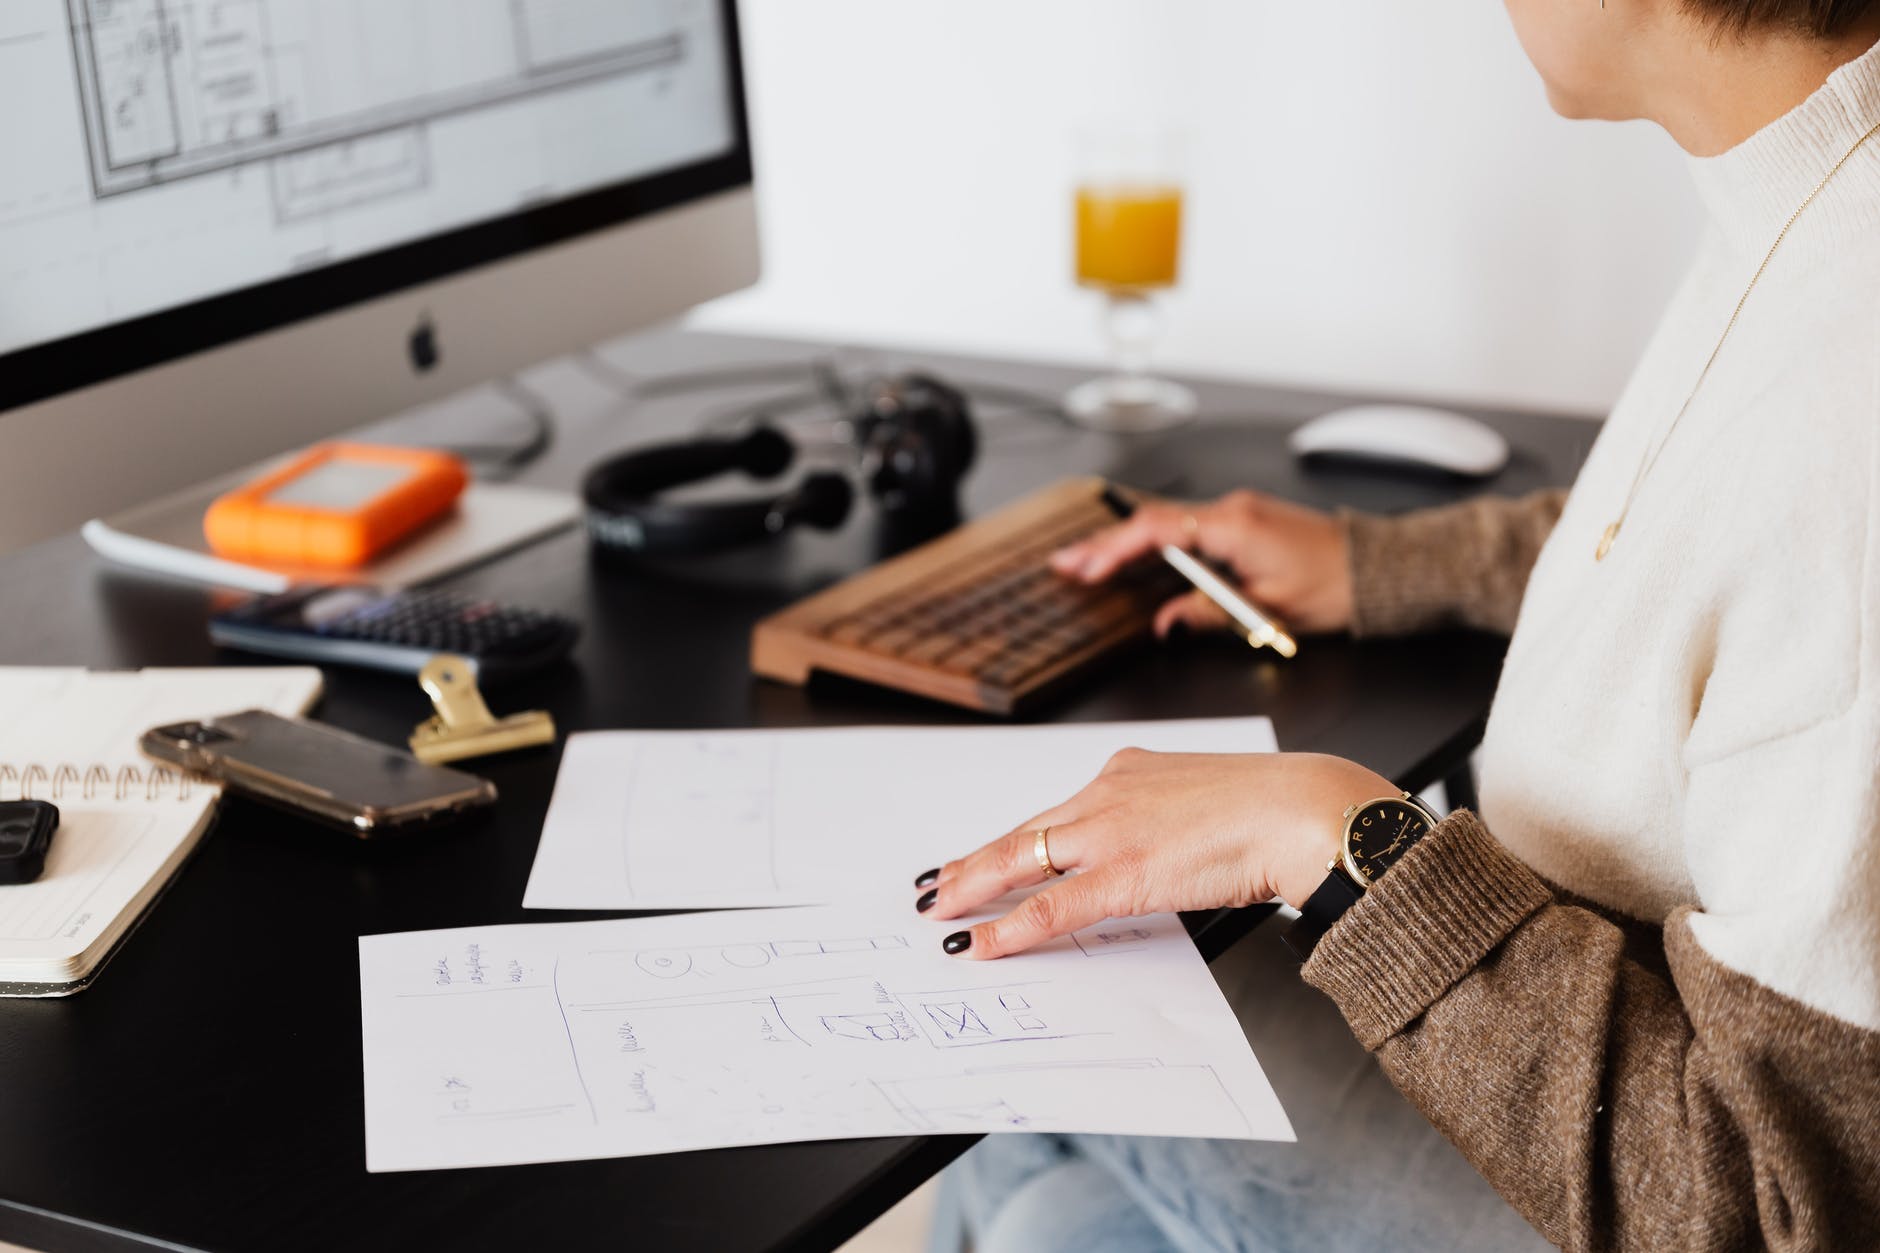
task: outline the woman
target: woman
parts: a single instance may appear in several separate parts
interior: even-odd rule
[[[1568,1247],[1880,1249],[1880,212],[1880,0],[1509,0],[1518,35],[1564,115],[1656,120],[1688,151],[1711,225],[1697,260],[1570,494],[1478,502],[1396,518],[1331,517],[1243,494],[1191,512],[1157,508],[1056,558],[1061,573],[1097,582],[1166,541],[1193,546],[1236,569],[1249,593],[1303,629],[1380,636],[1461,622],[1514,633],[1480,759],[1482,816],[1456,812],[1414,842],[1332,921],[1302,969],[1396,1088],[1545,1240]],[[1295,991],[1257,1011],[1262,1059],[1333,1087],[1282,1093],[1302,1122],[1299,1146],[990,1136],[955,1177],[983,1253],[1010,1248],[1512,1247],[1495,1199],[1444,1173],[1436,1132],[1402,1125],[1351,1075],[1273,1049],[1299,1014],[1312,1041],[1310,995]],[[1283,899],[1299,908],[1326,884],[1348,806],[1396,794],[1395,785],[1355,763],[1320,756],[1186,757],[1124,752],[1084,791],[937,874],[925,914],[955,919],[1040,878],[1039,844],[1068,877],[947,941],[963,960],[1002,958],[1107,916]],[[1190,597],[1165,608],[1158,626],[1216,624],[1206,603]]]

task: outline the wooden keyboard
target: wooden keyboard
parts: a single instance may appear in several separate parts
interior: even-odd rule
[[[986,712],[1008,714],[1114,651],[1147,635],[1157,606],[1186,586],[1163,563],[1145,563],[1098,587],[1065,581],[1048,567],[1052,551],[1116,521],[1100,499],[1103,480],[1088,478],[1063,481],[845,581],[758,623],[752,640],[752,667],[759,675],[801,685],[816,671],[839,674]]]

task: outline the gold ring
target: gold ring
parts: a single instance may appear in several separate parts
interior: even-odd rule
[[[1036,831],[1034,841],[1034,855],[1046,880],[1062,875],[1062,871],[1055,867],[1050,857],[1048,846],[1048,834],[1051,828],[1045,827]]]

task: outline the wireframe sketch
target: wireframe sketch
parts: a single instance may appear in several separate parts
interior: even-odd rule
[[[849,1039],[896,1042],[913,1038],[910,1027],[904,1015],[890,1012],[852,1014],[822,1015],[820,1021],[829,1034]]]
[[[899,911],[823,908],[370,937],[361,942],[370,1166],[377,1170],[615,1155],[785,1140],[981,1131],[1089,1130],[1131,1134],[1287,1137],[1286,1123],[1213,979],[1172,916],[1146,922],[1134,953],[1091,964],[1076,944],[995,966],[959,961],[888,927]]]
[[[446,116],[627,75],[660,73],[682,64],[689,55],[679,0],[152,0],[67,0],[95,191],[100,198],[268,161],[284,220],[423,185],[428,177],[425,125]]]
[[[1101,956],[1138,951],[1152,940],[1152,933],[1145,928],[1124,925],[1107,924],[1087,931],[1074,934],[1073,938],[1080,949],[1088,956]]]
[[[819,940],[782,940],[689,949],[640,950],[633,954],[636,966],[659,979],[675,979],[692,974],[704,979],[764,968],[774,961],[846,953],[867,953],[907,948],[908,940],[903,934]]]

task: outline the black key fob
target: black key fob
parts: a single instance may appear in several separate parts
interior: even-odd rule
[[[38,879],[43,872],[53,835],[59,825],[59,811],[52,803],[33,800],[0,802],[0,885],[29,883]]]

